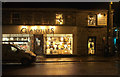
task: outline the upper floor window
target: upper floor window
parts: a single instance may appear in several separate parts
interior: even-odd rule
[[[96,26],[96,15],[88,15],[88,26]]]
[[[107,25],[107,14],[103,14],[99,13],[100,14],[88,15],[88,26],[97,26],[95,25],[99,26],[103,26]]]
[[[18,23],[20,20],[20,14],[18,13],[12,13],[11,19],[12,17],[11,22],[12,23]]]
[[[63,14],[56,14],[56,24],[58,24],[62,25],[63,23]]]

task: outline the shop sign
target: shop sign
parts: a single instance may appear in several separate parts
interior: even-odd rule
[[[103,14],[98,14],[97,17],[97,24],[100,25],[107,25],[107,15],[106,14],[102,15]]]
[[[54,28],[46,29],[33,29],[21,28],[20,33],[31,34],[54,34]]]

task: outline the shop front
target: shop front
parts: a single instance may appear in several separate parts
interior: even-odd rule
[[[77,31],[76,27],[64,26],[26,26],[21,25],[17,26],[3,26],[2,31],[2,43],[5,44],[13,44],[20,48],[24,50],[31,51],[32,51],[38,55],[60,55],[58,54],[63,55],[76,55],[77,53]]]

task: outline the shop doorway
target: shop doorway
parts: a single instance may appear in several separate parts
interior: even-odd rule
[[[88,55],[95,55],[96,49],[96,37],[88,37]]]
[[[42,34],[40,35],[34,35],[34,51],[36,54],[37,55],[43,55],[43,52],[44,50],[43,51],[44,47],[43,49],[44,45],[43,35]]]

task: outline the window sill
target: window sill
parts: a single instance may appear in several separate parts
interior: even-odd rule
[[[104,25],[100,26],[102,25],[99,25],[95,26],[86,26],[89,28],[103,28],[108,26],[102,26]]]

